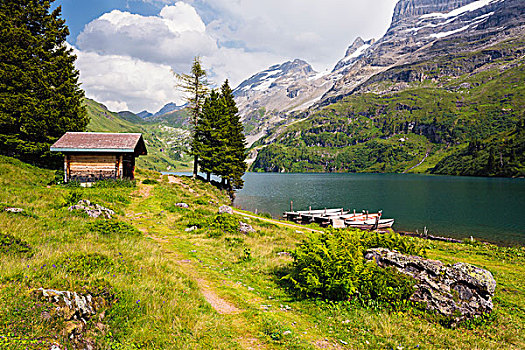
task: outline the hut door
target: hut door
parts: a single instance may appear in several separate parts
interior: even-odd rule
[[[124,155],[123,160],[123,177],[126,178],[130,179],[134,179],[134,174],[135,160],[133,155]]]

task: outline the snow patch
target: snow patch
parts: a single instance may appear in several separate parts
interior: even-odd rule
[[[307,78],[308,81],[314,81],[322,78],[330,74],[330,71],[326,70],[328,71],[321,72]]]
[[[435,33],[430,35],[430,38],[443,38],[457,33],[465,30],[469,28],[470,26],[470,24],[455,30],[445,32]]]
[[[264,91],[269,89],[270,87],[278,78],[270,78],[264,81],[260,84],[254,87],[253,86],[253,90],[260,91]]]
[[[456,17],[464,13],[474,11],[484,7],[492,3],[497,2],[504,1],[502,0],[478,0],[457,9],[451,11],[447,13],[434,13],[422,15],[420,18],[424,19],[429,18],[443,18],[443,19],[452,17]]]
[[[372,45],[366,44],[358,48],[355,52],[348,56],[343,59],[342,62],[347,62],[355,58],[358,58]]]
[[[441,38],[449,36],[463,31],[474,25],[476,25],[483,21],[485,18],[489,17],[495,13],[491,12],[477,17],[470,22],[470,23],[465,26],[455,30],[445,32],[435,33],[430,35],[429,38]]]

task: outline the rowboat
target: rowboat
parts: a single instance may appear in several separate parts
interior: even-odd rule
[[[350,228],[355,228],[365,230],[378,229],[382,229],[391,228],[394,223],[394,219],[381,219],[377,218],[375,219],[368,220],[364,221],[361,221],[345,220],[345,225]]]

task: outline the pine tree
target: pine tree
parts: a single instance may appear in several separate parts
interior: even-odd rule
[[[226,168],[224,178],[227,182],[227,185],[230,190],[242,188],[244,183],[242,178],[247,168],[245,161],[246,157],[246,140],[244,134],[244,130],[238,113],[238,109],[235,102],[232,90],[227,79],[221,87],[221,97],[226,108],[226,116],[227,122],[224,131],[224,138],[227,142],[225,159],[224,160]]]
[[[202,112],[198,120],[196,128],[196,139],[199,146],[198,153],[200,158],[199,163],[200,171],[207,173],[207,181],[210,181],[210,174],[214,174],[222,176],[225,174],[224,163],[226,152],[226,141],[224,137],[224,131],[226,127],[226,107],[220,96],[216,91],[212,91],[209,97],[207,97],[203,105]]]
[[[207,72],[202,68],[199,56],[195,58],[191,70],[189,74],[175,74],[178,81],[177,86],[183,90],[187,95],[186,100],[190,107],[191,112],[193,132],[191,144],[191,153],[194,157],[193,177],[196,178],[198,170],[199,150],[198,138],[196,137],[196,133],[198,121],[201,114],[203,104],[208,93]]]
[[[69,32],[64,20],[60,18],[61,10],[60,6],[50,13],[50,7],[53,0],[1,0],[0,5],[0,153],[18,157],[23,160],[50,166],[50,161],[54,159],[49,152],[49,146],[67,131],[83,131],[89,122],[83,102],[83,94],[78,81],[79,74],[74,65],[75,57],[72,49],[67,47],[66,38]]]

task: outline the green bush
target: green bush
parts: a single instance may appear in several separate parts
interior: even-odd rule
[[[201,205],[205,205],[209,204],[209,199],[207,200],[203,198],[198,198],[193,202],[196,204]]]
[[[350,231],[337,231],[333,233],[310,233],[304,241],[291,253],[294,260],[291,273],[283,278],[290,283],[291,290],[299,297],[309,297],[336,300],[343,300],[357,292],[359,275],[363,265],[363,248],[360,243],[359,237]]]
[[[218,214],[211,218],[208,224],[209,228],[208,235],[211,237],[219,237],[225,234],[234,234],[238,232],[239,228],[239,222],[236,218],[229,214]]]
[[[355,230],[333,230],[322,233],[309,233],[307,237],[291,254],[294,260],[289,273],[281,279],[287,286],[292,293],[301,298],[316,298],[328,300],[345,300],[357,295],[366,303],[373,299],[380,304],[403,304],[412,294],[412,280],[392,271],[385,271],[365,264],[363,256],[367,249],[378,247],[382,247],[398,251],[404,254],[411,254],[424,253],[424,250],[411,239],[395,234],[383,234],[366,232]]]
[[[0,232],[0,252],[6,254],[13,254],[32,255],[32,249],[28,243],[18,238],[17,238],[10,234]]]
[[[384,269],[376,265],[376,262],[368,262],[360,273],[358,291],[358,299],[366,306],[372,306],[376,305],[382,307],[398,310],[405,308],[410,304],[409,300],[414,291],[414,286],[416,282],[414,279],[399,272],[392,267]]]
[[[159,182],[157,180],[151,179],[146,179],[142,181],[143,184],[152,185],[157,185]]]
[[[365,251],[372,248],[386,248],[390,250],[395,250],[403,254],[411,255],[426,256],[425,246],[417,243],[418,241],[410,237],[405,237],[395,232],[380,233],[373,231],[360,231],[359,233],[361,243]]]
[[[81,200],[83,196],[83,190],[79,188],[75,188],[68,191],[64,198],[66,203],[66,206],[71,206],[76,204]]]
[[[140,232],[133,226],[127,223],[114,220],[102,220],[96,221],[91,223],[87,225],[87,229],[104,235],[114,235],[118,234],[125,235],[138,235]]]

